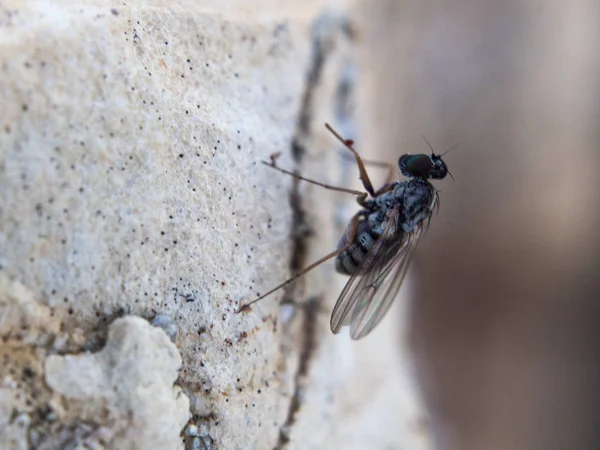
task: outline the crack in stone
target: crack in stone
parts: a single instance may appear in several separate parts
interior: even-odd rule
[[[316,347],[317,323],[317,317],[321,300],[319,297],[312,297],[305,303],[301,305],[304,315],[302,349],[299,356],[299,365],[294,380],[295,389],[288,410],[286,420],[279,430],[278,440],[273,450],[282,450],[289,443],[291,428],[296,420],[296,416],[301,406],[301,399],[304,389],[304,381],[308,373],[313,353]]]
[[[298,165],[306,153],[306,142],[310,140],[312,118],[316,93],[321,81],[325,65],[335,45],[335,39],[340,33],[347,38],[352,38],[347,21],[325,13],[315,21],[312,28],[312,46],[310,62],[307,72],[302,100],[295,131],[291,144],[291,152],[294,160]],[[311,297],[306,303],[300,304],[293,301],[293,284],[284,289],[283,302],[297,304],[303,313],[302,342],[297,371],[294,378],[294,389],[284,424],[280,428],[277,442],[273,450],[281,450],[289,443],[291,431],[301,406],[305,382],[316,345],[317,325],[317,317],[321,301],[321,297]],[[302,204],[302,199],[298,188],[299,180],[295,178],[290,197],[290,206],[293,214],[291,230],[292,247],[290,262],[291,273],[296,273],[305,267],[307,260],[308,239],[312,234],[312,230],[306,219],[306,213]],[[345,75],[341,81],[335,96],[337,116],[347,118],[351,116],[347,105],[354,77]]]
[[[291,144],[291,153],[295,162],[299,164],[306,152],[304,143],[309,139],[311,131],[311,121],[315,92],[320,83],[325,62],[332,46],[325,43],[323,37],[321,20],[317,20],[313,26],[312,33],[312,51],[309,68],[307,72],[304,90],[296,128]],[[319,299],[312,298],[305,304],[300,305],[304,314],[303,329],[303,340],[298,367],[294,380],[294,390],[287,413],[285,421],[280,428],[277,442],[273,449],[281,450],[289,443],[291,428],[295,422],[297,414],[301,406],[301,395],[303,380],[307,374],[315,345],[316,321]],[[303,268],[306,263],[306,258],[308,245],[307,240],[312,233],[311,229],[306,220],[306,213],[302,205],[302,199],[298,188],[299,180],[295,178],[290,197],[290,206],[292,210],[292,224],[291,231],[292,245],[290,263],[291,273],[296,273]],[[294,303],[292,299],[293,284],[284,289],[284,302]]]
[[[332,32],[326,28],[331,27],[331,19],[327,16],[323,16],[315,21],[312,28],[312,45],[310,62],[306,77],[303,95],[295,131],[291,144],[291,152],[294,160],[298,165],[306,152],[305,143],[310,139],[313,106],[315,93],[320,83],[325,63],[333,46]],[[302,204],[302,199],[298,188],[299,180],[295,179],[290,195],[290,205],[292,212],[292,224],[291,231],[292,247],[290,263],[291,273],[297,273],[306,265],[307,240],[312,234],[312,230],[306,219],[306,214]],[[284,289],[284,303],[293,303],[290,295],[293,284]]]
[[[311,127],[314,95],[316,90],[320,83],[326,61],[333,46],[333,37],[335,33],[331,31],[340,25],[326,13],[314,21],[311,32],[312,38],[312,47],[311,51],[310,64],[307,72],[302,100],[295,131],[291,146],[292,156],[297,163],[301,161],[302,157],[305,153],[305,143],[311,133]]]

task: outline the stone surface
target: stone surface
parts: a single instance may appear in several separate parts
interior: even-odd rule
[[[11,282],[4,274],[0,274],[0,334],[2,338],[0,374],[2,381],[0,388],[0,448],[70,448],[76,444],[94,448],[181,448],[180,432],[190,416],[188,399],[178,386],[174,386],[181,363],[179,353],[162,329],[151,326],[146,320],[135,317],[118,319],[110,325],[106,343],[101,351],[94,353],[86,352],[75,355],[56,355],[57,351],[81,347],[80,333],[67,334],[60,330],[59,321],[52,316],[49,308],[34,301],[31,292],[17,282]]]
[[[28,449],[28,442],[37,442],[34,438],[30,440],[30,435],[37,434],[38,424],[44,420],[46,429],[51,427],[48,418],[52,413],[52,406],[58,398],[45,384],[43,377],[43,359],[46,352],[43,348],[49,348],[56,343],[59,347],[64,340],[57,339],[61,324],[51,313],[49,308],[36,302],[31,292],[18,282],[12,281],[0,271],[0,435],[0,448],[15,449]]]
[[[80,442],[111,448],[178,448],[203,444],[234,449],[257,448],[427,448],[427,434],[420,429],[423,413],[412,379],[410,358],[398,347],[400,310],[393,310],[385,324],[364,342],[352,343],[346,335],[332,336],[327,323],[333,302],[345,280],[335,274],[331,263],[242,314],[234,313],[239,305],[284,280],[291,270],[306,265],[333,248],[355,206],[349,197],[299,184],[259,163],[273,153],[282,151],[281,164],[336,185],[356,179],[355,167],[340,155],[322,123],[331,122],[345,135],[360,139],[354,116],[357,67],[352,53],[361,35],[340,8],[318,2],[262,2],[250,8],[242,2],[224,2],[135,2],[108,7],[100,2],[7,3],[0,7],[0,98],[4,99],[0,115],[0,266],[6,282],[2,290],[27,289],[19,302],[32,310],[27,319],[38,324],[28,328],[6,328],[2,351],[15,361],[27,357],[34,368],[35,382],[23,378],[24,361],[12,377],[16,384],[3,394],[15,406],[20,391],[39,385],[35,412],[19,405],[26,421],[2,420],[18,442],[27,433],[39,446]],[[184,399],[173,385],[178,358],[164,332],[132,318],[113,321],[122,315],[169,316],[178,327],[175,342],[182,359],[176,383],[189,399],[190,424],[183,433]],[[18,312],[2,313],[2,321],[18,325]],[[281,297],[296,300],[297,306],[279,307]],[[124,420],[122,412],[130,407],[133,413]]]
[[[183,428],[189,417],[189,401],[180,388],[173,386],[181,361],[178,351],[161,329],[155,328],[142,318],[128,317],[116,320],[110,327],[107,342],[101,352],[62,356],[56,355],[48,356],[45,361],[45,378],[48,385],[67,399],[67,404],[73,400],[80,417],[86,417],[89,421],[111,423],[109,448],[161,448],[170,449],[179,448],[181,443],[179,430]]]

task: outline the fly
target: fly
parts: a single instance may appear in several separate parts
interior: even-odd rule
[[[420,240],[427,230],[433,213],[439,206],[439,194],[429,179],[444,179],[450,173],[441,155],[436,155],[430,144],[426,141],[432,151],[431,155],[421,154],[401,156],[398,161],[400,172],[409,179],[405,181],[389,181],[377,190],[374,189],[366,170],[364,162],[354,148],[354,142],[342,137],[327,123],[326,128],[352,153],[359,169],[360,179],[366,192],[337,187],[315,181],[278,167],[276,161],[278,155],[271,156],[271,161],[263,163],[279,171],[324,188],[354,195],[361,208],[352,218],[336,249],[310,265],[283,283],[238,309],[240,311],[287,285],[329,259],[335,258],[335,268],[338,273],[350,276],[333,309],[330,322],[332,332],[337,334],[344,326],[350,326],[350,334],[353,339],[359,339],[370,333],[386,314],[399,290],[408,268],[411,257]],[[392,175],[394,166],[385,164]]]

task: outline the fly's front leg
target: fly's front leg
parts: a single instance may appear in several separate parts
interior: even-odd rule
[[[397,183],[393,182],[388,182],[388,183],[382,186],[375,194],[376,197],[381,195],[382,194],[390,191],[393,190]]]
[[[387,162],[374,160],[369,160],[361,158],[365,166],[369,166],[378,167],[385,169],[387,169],[387,174],[385,184],[393,183],[395,179],[394,175],[397,169],[397,166],[393,164]],[[350,160],[355,160],[353,156],[343,152],[343,158]],[[346,142],[353,142],[350,140],[346,140]]]
[[[353,147],[354,141],[349,139],[345,139],[338,133],[328,124],[326,122],[325,126],[353,155],[357,164],[359,171],[359,177],[362,182],[365,189],[370,196],[375,197],[375,191],[369,177],[367,172],[363,161],[357,151]],[[362,200],[364,203],[365,196]]]
[[[304,181],[324,188],[329,190],[347,193],[353,195],[357,196],[357,201],[361,206],[369,195],[365,192],[334,186],[317,181],[305,177],[296,172],[292,172],[282,168],[277,165],[277,160],[281,153],[275,153],[270,156],[270,162],[262,161],[262,163],[283,173],[287,174],[296,178],[296,179]]]

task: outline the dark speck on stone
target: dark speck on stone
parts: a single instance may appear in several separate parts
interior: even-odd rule
[[[113,8],[112,10],[111,8],[111,12],[114,16],[118,16],[119,14],[118,10]]]

